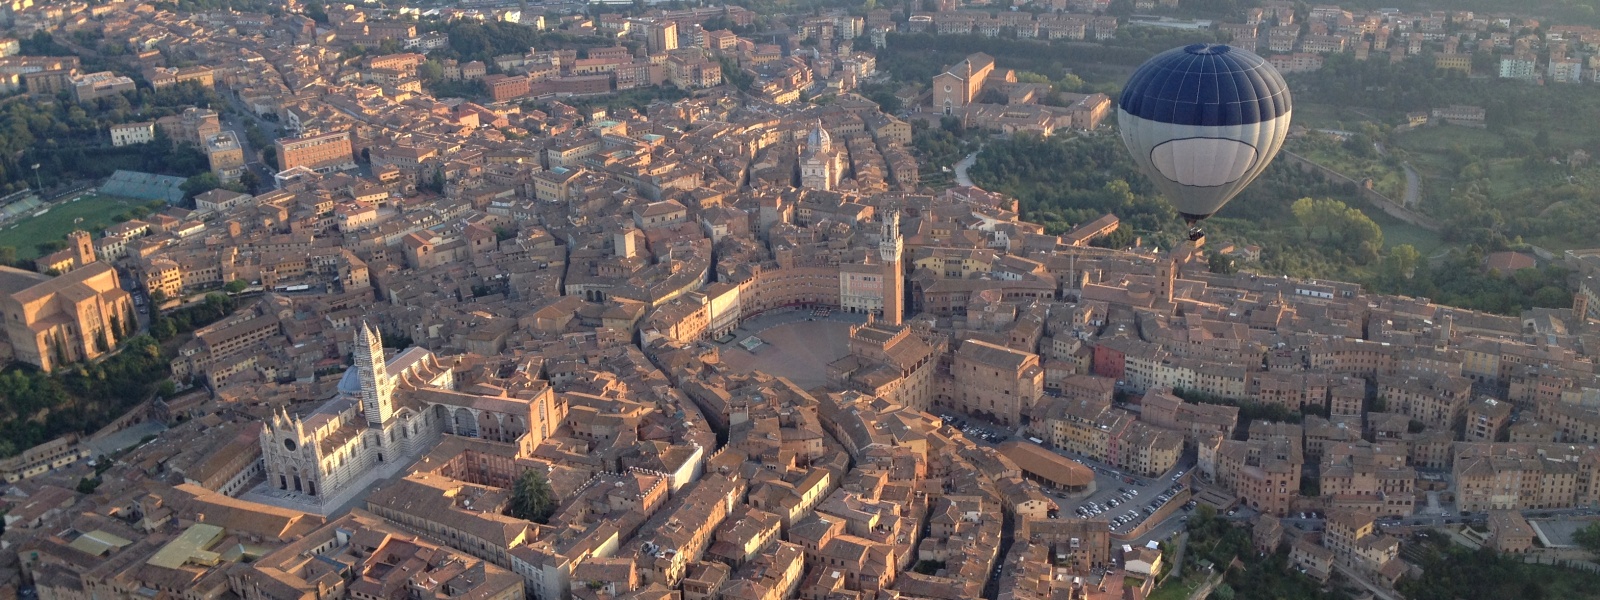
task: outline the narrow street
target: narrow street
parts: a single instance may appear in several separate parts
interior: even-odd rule
[[[1386,591],[1382,588],[1374,585],[1348,568],[1343,564],[1334,560],[1334,567],[1339,573],[1348,579],[1360,585],[1381,600],[1402,600],[1396,595]]]
[[[240,144],[246,158],[246,166],[256,173],[264,185],[270,187],[274,180],[275,173],[259,159],[262,148],[254,148],[246,135],[246,119],[253,121],[268,139],[276,139],[278,135],[276,124],[256,116],[235,98],[229,95],[228,100],[233,110],[223,114],[222,123],[224,128],[234,133]]]
[[[984,586],[983,597],[988,600],[997,600],[1000,592],[999,585],[999,575],[1004,567],[1006,559],[1015,537],[1013,529],[1018,526],[1015,519],[1010,511],[1003,511],[1003,517],[1001,538],[995,562],[995,566]]]

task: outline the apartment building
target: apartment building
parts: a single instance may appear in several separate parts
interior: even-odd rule
[[[1239,408],[1223,405],[1186,403],[1167,389],[1156,388],[1146,392],[1141,401],[1142,411],[1141,420],[1156,426],[1177,430],[1183,433],[1187,442],[1194,443],[1210,434],[1220,435],[1224,439],[1231,439],[1237,426]]]
[[[155,128],[155,121],[143,122],[112,125],[109,129],[110,136],[114,147],[118,147],[135,144],[147,143],[154,140]]]
[[[1392,584],[1405,570],[1405,564],[1398,559],[1399,541],[1395,538],[1376,531],[1374,516],[1365,513],[1352,511],[1332,511],[1329,515],[1323,541],[1338,561],[1355,567],[1357,571]]]
[[[117,75],[109,71],[100,72],[81,75],[72,79],[72,89],[74,99],[79,102],[89,102],[99,98],[106,97],[134,90],[136,85],[131,78]]]
[[[1458,507],[1464,511],[1513,510],[1570,508],[1579,504],[1592,502],[1594,487],[1593,477],[1594,463],[1600,456],[1584,447],[1559,444],[1457,443],[1453,469]]]
[[[311,170],[324,173],[355,168],[355,164],[351,138],[347,130],[292,138],[280,139],[275,143],[280,171],[286,171],[299,167],[305,167]]]
[[[652,520],[628,546],[638,550],[640,557],[641,578],[646,584],[657,583],[668,586],[676,586],[684,578],[689,563],[698,560],[713,540],[713,534],[745,492],[746,484],[742,481],[714,474],[700,480],[682,497],[682,501],[676,507]]]
[[[1446,375],[1424,376],[1406,375],[1378,376],[1378,398],[1384,401],[1390,410],[1399,412],[1433,427],[1444,429],[1454,429],[1457,419],[1463,417],[1472,392],[1472,381],[1466,377]]]
[[[1557,402],[1546,402],[1539,405],[1538,418],[1550,425],[1560,432],[1560,441],[1582,443],[1600,442],[1600,412],[1589,407]]]
[[[160,118],[155,121],[156,127],[176,142],[200,145],[204,140],[222,131],[218,113],[212,110],[190,107],[179,114]]]
[[[1299,496],[1303,456],[1302,448],[1286,437],[1274,437],[1244,441],[1221,439],[1214,436],[1205,441],[1207,445],[1215,443],[1215,450],[1209,451],[1203,447],[1201,451],[1202,463],[1201,470],[1215,472],[1215,482],[1221,487],[1232,491],[1243,503],[1260,512],[1282,517],[1288,514],[1294,499]],[[1214,465],[1203,464],[1208,455],[1213,456]]]
[[[1500,62],[1499,73],[1500,78],[1520,79],[1529,80],[1535,78],[1538,74],[1536,58],[1530,55],[1515,55],[1508,57],[1502,58]]]
[[[1138,421],[1132,413],[1112,407],[1109,399],[1046,397],[1031,416],[1030,432],[1054,447],[1064,449],[1150,478],[1169,471],[1176,463],[1183,449],[1183,435],[1179,432]]]
[[[65,435],[27,449],[17,455],[0,460],[0,477],[8,483],[14,483],[23,479],[34,477],[71,464],[79,460],[92,457],[93,453],[91,448],[79,444],[80,436],[74,433]]]
[[[1496,442],[1510,423],[1512,408],[1510,403],[1485,397],[1471,403],[1466,410],[1466,426],[1464,432],[1466,442]]]
[[[1321,496],[1328,498],[1329,508],[1366,513],[1375,516],[1409,516],[1414,513],[1416,470],[1408,465],[1409,456],[1402,446],[1391,444],[1375,444],[1364,441],[1334,443],[1329,446],[1320,463],[1321,482]]]
[[[171,362],[174,377],[182,379],[197,375],[211,374],[215,380],[232,374],[233,368],[224,373],[213,372],[216,366],[232,366],[232,359],[240,353],[257,351],[260,345],[279,338],[281,331],[278,316],[259,304],[249,310],[240,311],[225,319],[197,330],[194,337],[179,348],[177,355]]]
[[[233,131],[222,131],[214,135],[210,136],[204,140],[203,149],[207,157],[211,172],[224,182],[230,182],[237,181],[243,174],[246,168],[246,159],[241,145]]]

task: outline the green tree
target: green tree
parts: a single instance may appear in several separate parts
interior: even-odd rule
[[[1232,256],[1218,252],[1211,252],[1208,257],[1208,267],[1210,272],[1218,274],[1232,274],[1237,272],[1237,267]]]
[[[514,482],[513,493],[507,513],[509,516],[539,523],[545,523],[552,515],[557,507],[554,493],[544,473],[536,469],[528,469]]]
[[[1420,254],[1411,244],[1401,244],[1391,248],[1384,260],[1384,274],[1392,279],[1411,279],[1414,275],[1421,258]]]
[[[137,332],[139,326],[137,318],[131,305],[125,305],[124,310],[124,315],[122,321],[123,326],[120,337],[125,340],[134,336]]]
[[[1590,524],[1574,533],[1572,538],[1580,547],[1597,556],[1600,556],[1600,522],[1591,522]]]
[[[429,83],[443,79],[443,72],[442,63],[436,60],[428,60],[418,67],[418,77],[424,81]]]
[[[736,59],[726,56],[719,58],[723,79],[733,85],[741,91],[748,92],[755,83],[755,77],[741,69]]]
[[[239,184],[243,189],[245,193],[254,194],[261,189],[262,182],[259,176],[254,170],[246,169],[240,176]]]
[[[222,187],[222,182],[214,173],[206,172],[188,178],[179,188],[185,193],[185,199],[191,199],[200,194]]]
[[[224,291],[230,294],[237,294],[245,290],[248,286],[249,282],[243,279],[236,279],[229,282],[224,286]]]

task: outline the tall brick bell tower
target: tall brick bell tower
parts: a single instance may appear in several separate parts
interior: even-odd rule
[[[883,322],[891,326],[898,326],[902,324],[904,295],[903,269],[901,263],[903,251],[903,243],[899,229],[899,209],[891,209],[883,220],[879,251],[884,270],[883,301]]]

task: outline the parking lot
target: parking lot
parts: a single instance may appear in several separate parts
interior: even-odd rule
[[[1096,468],[1096,479],[1099,489],[1086,498],[1080,499],[1070,507],[1073,514],[1062,516],[1085,519],[1092,518],[1103,518],[1108,520],[1113,532],[1131,531],[1157,510],[1171,500],[1172,496],[1185,487],[1176,480],[1186,471],[1181,467],[1161,477],[1153,478],[1138,478],[1104,466]]]
[[[1046,489],[1045,493],[1055,499],[1060,509],[1059,518],[1103,518],[1109,521],[1113,532],[1126,532],[1136,527],[1163,505],[1178,486],[1178,478],[1187,473],[1194,463],[1193,457],[1186,454],[1171,471],[1154,478],[1137,476],[1079,455],[1045,446],[1056,453],[1089,467],[1095,474],[1095,490],[1087,495],[1074,497],[1057,490]],[[977,443],[993,445],[1017,437],[1000,426],[981,419],[947,412],[939,416]]]
[[[1011,434],[999,426],[977,419],[949,413],[943,413],[938,415],[947,423],[959,430],[970,439],[979,442],[985,442],[989,444],[999,444],[1011,438]]]

